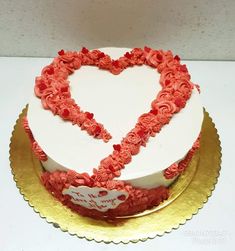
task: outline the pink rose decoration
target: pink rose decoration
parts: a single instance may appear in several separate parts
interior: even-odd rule
[[[136,132],[132,131],[130,132],[129,132],[125,138],[125,142],[128,142],[132,144],[136,145],[141,143],[141,138]]]
[[[163,86],[164,85],[166,80],[169,80],[170,81],[173,77],[174,79],[176,71],[174,69],[170,68],[164,68],[166,69],[162,70],[160,78],[160,82]]]
[[[146,60],[147,64],[151,66],[156,68],[160,64],[164,61],[164,54],[163,52],[159,50],[160,51],[155,50],[151,50],[146,56]]]
[[[76,52],[67,51],[67,52],[60,56],[59,57],[63,62],[67,63],[71,63],[73,61],[77,54]]]
[[[156,119],[155,115],[154,115],[151,113],[146,113],[142,115],[141,115],[138,120],[138,123],[144,127],[146,128],[150,128],[155,125],[156,122],[155,117]]]
[[[123,69],[126,68],[130,65],[129,59],[125,57],[120,57],[119,59],[119,63]]]
[[[185,80],[176,80],[178,81],[174,83],[174,89],[181,93],[182,93],[182,94],[187,100],[190,96],[193,88],[193,85],[189,82],[191,81]]]
[[[130,163],[132,158],[132,157],[130,153],[127,149],[122,149],[119,154],[118,156],[123,163],[126,164]]]
[[[168,101],[172,101],[173,99],[172,90],[169,89],[169,90],[160,91],[157,96],[157,100],[156,98],[152,103],[152,107],[156,107],[157,110],[157,106],[155,105],[154,104],[158,102],[167,100]]]
[[[47,81],[42,77],[36,77],[35,82],[34,92],[37,97],[41,97],[46,89],[48,88]]]
[[[176,105],[171,101],[162,101],[157,104],[158,111],[158,115],[163,115],[168,118],[173,116],[172,115],[176,112]]]
[[[145,56],[144,51],[140,48],[134,48],[131,52],[131,60],[134,61],[134,64],[139,65],[140,65],[144,64],[146,59]]]
[[[111,69],[112,63],[112,62],[111,58],[107,55],[104,56],[106,57],[103,57],[99,60],[98,65],[99,68],[102,69]]]
[[[81,67],[82,63],[81,64],[81,60],[78,56],[76,57],[75,57],[71,65],[72,65],[75,70],[77,70]]]

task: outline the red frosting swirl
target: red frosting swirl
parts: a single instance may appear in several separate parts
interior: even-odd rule
[[[129,132],[126,136],[124,142],[125,142],[136,145],[140,144],[141,142],[142,141],[140,136],[133,130],[134,131]]]
[[[152,50],[152,49],[148,52],[147,52],[146,56],[146,60],[147,64],[153,67],[157,68],[159,64],[161,64],[164,60],[164,55],[163,51],[159,50]]]
[[[177,80],[174,84],[174,89],[181,93],[182,93],[182,94],[186,100],[187,99],[190,97],[193,87],[194,86],[190,83],[191,82],[185,79],[180,79],[182,80]]]
[[[200,134],[199,136],[195,142],[192,147],[188,152],[185,158],[178,163],[175,163],[171,165],[171,166],[164,170],[164,176],[166,179],[170,179],[174,178],[180,174],[185,170],[192,158],[196,151],[200,146]]]
[[[167,118],[171,118],[176,111],[176,105],[171,101],[167,101],[168,100],[164,101],[161,101],[157,103],[159,104],[154,103],[154,107],[152,103],[152,108],[158,111],[158,115],[161,116],[163,116]]]
[[[32,150],[37,158],[42,161],[47,161],[47,156],[43,151],[34,138],[28,123],[28,121],[26,117],[24,117],[22,121],[22,124],[25,131],[27,133],[30,140]]]
[[[156,116],[154,114],[150,113],[146,113],[142,115],[141,115],[138,120],[138,123],[145,128],[149,128],[153,127],[156,123]]]

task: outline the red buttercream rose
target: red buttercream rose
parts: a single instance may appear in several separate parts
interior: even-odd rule
[[[161,129],[162,128],[162,124],[165,124],[166,121],[161,119],[161,115],[159,120],[159,117],[156,117],[156,121],[155,125],[154,125],[152,130],[153,130],[154,133],[158,133]],[[156,136],[154,134],[150,136]]]
[[[167,86],[169,83],[174,82],[175,74],[176,74],[176,70],[175,70],[171,68],[164,68],[166,69],[162,70],[160,77],[160,82],[163,87]]]
[[[91,59],[94,60],[95,64],[98,65],[98,61],[102,58],[105,57],[105,54],[102,52],[98,50],[92,50],[89,54]]]
[[[63,53],[65,54],[59,56],[59,57],[63,62],[67,63],[71,63],[73,61],[77,54],[76,52],[66,51],[68,52]]]
[[[179,60],[174,59],[176,58],[170,57],[166,62],[166,66],[169,68],[176,69],[180,64]]]
[[[103,138],[106,143],[106,138],[111,139],[108,137],[109,133],[108,135],[107,133],[104,129],[103,125],[99,124],[97,124],[97,122],[93,119],[85,119],[85,120],[82,125],[81,128],[86,130],[90,135],[94,135],[94,137],[99,139],[102,138]],[[105,136],[106,133],[107,135]]]
[[[70,98],[71,94],[70,93],[69,86],[69,82],[61,79],[55,80],[56,79],[52,79],[51,82],[50,87],[55,89],[55,90],[61,98]]]
[[[79,69],[80,68],[82,63],[81,64],[81,60],[77,55],[72,62],[71,63],[71,64],[75,70]]]
[[[125,138],[125,141],[135,145],[139,144],[141,141],[141,137],[133,130],[127,134]]]
[[[171,50],[164,51],[160,50],[163,54],[164,55],[164,59],[167,61],[165,62],[170,61],[175,58],[174,57],[174,56]]]
[[[111,69],[112,65],[112,61],[110,57],[111,56],[106,55],[100,59],[98,63],[98,67],[101,69]]]
[[[112,155],[109,155],[109,156],[102,160],[101,159],[100,165],[104,168],[111,170],[113,172],[114,172],[122,168],[123,163],[121,163],[115,159],[114,159]]]
[[[54,71],[53,76],[54,78],[58,78],[59,76],[63,78],[64,79],[67,79],[68,75],[68,74],[72,74],[76,68],[74,66],[74,59],[73,57],[72,61],[68,62],[63,61],[61,57],[58,57],[53,60],[53,63]],[[67,72],[67,77],[65,78],[64,75],[65,77]]]
[[[25,131],[27,133],[30,140],[32,143],[34,140],[34,138],[28,123],[27,117],[24,117],[23,120],[22,124]]]
[[[48,159],[47,156],[43,151],[36,141],[35,140],[32,144],[32,149],[37,158],[42,161],[46,161]]]
[[[168,89],[169,90],[164,90],[159,92],[156,99],[152,102],[156,103],[157,101],[161,102],[159,101],[166,101],[164,100],[171,101],[173,100],[172,90]]]
[[[184,80],[180,79],[182,80],[177,80],[174,84],[174,89],[181,93],[182,93],[182,94],[186,100],[187,99],[190,97],[193,87],[193,86],[190,81],[186,80],[186,79]]]
[[[145,58],[145,57],[143,49],[139,48],[136,48],[132,49],[131,53],[134,58]]]
[[[160,50],[151,50],[145,55],[147,64],[151,66],[157,68],[159,64],[163,62],[164,58],[164,53]]]
[[[69,77],[68,76],[70,73],[66,67],[65,66],[64,62],[59,59],[60,58],[55,58],[53,62],[54,67],[54,71],[53,78],[57,80],[61,79],[65,80]]]
[[[82,65],[95,65],[96,61],[92,58],[91,54],[92,53],[88,51],[88,53],[79,53],[79,58],[81,58]]]
[[[130,64],[130,62],[128,58],[126,57],[120,57],[119,60],[119,64],[120,64],[122,68],[127,68]]]
[[[132,158],[131,154],[130,153],[127,149],[121,149],[121,150],[118,155],[118,156],[123,163],[126,164],[130,163]]]
[[[47,66],[45,66],[42,70],[42,75],[49,76],[54,74],[54,68],[52,64],[51,64]]]
[[[35,82],[34,92],[37,97],[41,97],[44,92],[48,87],[47,82],[45,78],[41,76],[42,77],[36,77]]]
[[[164,171],[164,175],[166,179],[171,179],[175,177],[179,174],[178,168],[178,164],[176,163],[173,164]]]
[[[131,52],[131,56],[130,58],[132,62],[133,63],[137,65],[141,65],[145,63],[145,59],[146,60],[144,51],[140,48],[134,48]]]
[[[94,176],[95,181],[102,182],[106,182],[114,177],[114,176],[110,169],[109,168],[105,168],[102,166],[101,165]],[[102,183],[101,184],[102,186]]]
[[[123,69],[121,63],[120,65],[118,60],[113,60],[111,64],[110,72],[115,75],[121,74],[120,73],[123,71],[124,67]]]
[[[157,104],[158,115],[162,115],[166,117],[167,118],[169,118],[173,116],[173,115],[176,111],[176,105],[171,101],[169,101],[165,100],[167,101],[162,101]]]
[[[135,155],[139,153],[141,144],[132,144],[129,142],[125,141],[125,138],[122,142],[122,148],[124,148],[128,150],[131,155]]]
[[[41,98],[42,104],[44,108],[44,109],[48,109],[52,110],[53,114],[56,114],[57,112],[57,108],[58,104],[60,101],[60,97],[58,95],[58,91],[54,88],[51,87],[46,89]]]
[[[173,55],[171,51],[170,50],[166,51],[165,51],[160,50],[163,55],[164,59],[163,61],[158,64],[157,68],[159,73],[160,73],[169,65],[169,61],[170,63],[173,59]]]
[[[145,128],[149,129],[154,126],[156,122],[155,119],[155,115],[151,113],[145,113],[139,117],[138,122],[141,125]]]
[[[58,113],[63,119],[67,120],[71,120],[73,124],[77,124],[76,123],[77,114],[79,113],[80,109],[75,103],[73,99],[64,99],[66,100],[61,100],[58,104]]]

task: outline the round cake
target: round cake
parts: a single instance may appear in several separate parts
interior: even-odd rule
[[[47,190],[65,205],[82,215],[98,218],[110,218],[136,214],[159,204],[169,197],[169,187],[181,173],[185,170],[193,155],[199,146],[199,139],[203,117],[203,109],[201,104],[198,86],[192,83],[186,66],[180,63],[179,55],[173,56],[172,51],[155,50],[145,47],[132,49],[124,48],[103,48],[96,50],[89,50],[85,48],[78,52],[74,52],[61,50],[51,64],[43,68],[40,76],[36,77],[34,92],[28,106],[27,116],[24,120],[24,127],[29,136],[33,151],[44,167],[41,179]]]

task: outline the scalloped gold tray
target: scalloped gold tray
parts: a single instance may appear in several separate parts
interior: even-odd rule
[[[221,150],[219,138],[217,131],[208,113],[204,110],[204,119],[202,127],[201,140],[200,148],[193,158],[187,169],[174,183],[170,188],[171,196],[159,206],[128,218],[124,218],[109,222],[83,217],[73,212],[58,201],[50,194],[46,190],[40,181],[40,176],[42,169],[39,161],[33,156],[28,139],[21,125],[22,117],[26,114],[26,109],[24,109],[16,123],[12,135],[10,147],[10,158],[12,170],[17,186],[24,197],[34,209],[37,212],[50,223],[64,231],[68,231],[71,234],[75,234],[79,237],[106,243],[123,243],[143,241],[163,234],[177,228],[187,220],[192,218],[208,199],[214,189],[219,173],[221,161]]]

